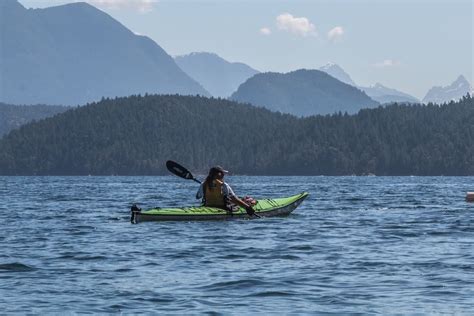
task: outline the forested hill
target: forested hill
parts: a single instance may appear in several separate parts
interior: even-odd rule
[[[40,105],[11,105],[0,103],[0,138],[11,130],[19,127],[33,120],[37,120],[55,115],[55,114],[63,112],[71,108],[62,106]]]
[[[0,174],[96,175],[167,174],[163,163],[168,159],[179,161],[195,172],[205,172],[209,166],[218,163],[238,174],[305,175],[344,175],[373,173],[377,175],[474,175],[474,101],[467,97],[459,102],[442,105],[396,105],[361,111],[355,115],[318,116],[299,118],[225,100],[172,95],[167,96],[136,96],[107,100],[70,110],[47,119],[22,126],[0,140]]]
[[[311,70],[301,69],[287,73],[274,73],[270,72],[257,74],[250,78],[245,82],[239,86],[238,90],[232,94],[231,99],[240,102],[247,102],[259,106],[263,106],[271,110],[302,116],[307,116],[319,114],[331,114],[339,112],[357,113],[360,109],[377,107],[378,103],[370,98],[363,92],[355,87],[342,82],[322,71],[316,70]]]

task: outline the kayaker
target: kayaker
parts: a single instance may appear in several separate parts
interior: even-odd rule
[[[196,195],[196,199],[202,199],[205,206],[217,207],[223,209],[232,210],[232,206],[229,206],[229,203],[243,207],[249,216],[253,215],[255,211],[251,205],[243,201],[237,197],[230,186],[224,182],[224,175],[229,172],[220,166],[215,166],[210,169],[206,180],[201,185]]]

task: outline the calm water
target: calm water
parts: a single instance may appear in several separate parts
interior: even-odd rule
[[[474,204],[464,202],[465,191],[474,191],[474,178],[426,177],[232,177],[227,180],[237,193],[263,197],[280,197],[308,190],[312,194],[290,217],[216,222],[170,222],[130,224],[128,210],[131,203],[136,202],[144,208],[155,206],[175,206],[195,203],[196,184],[173,177],[0,177],[0,313],[73,313],[80,312],[103,313],[216,313],[231,314],[276,312],[280,314],[299,313],[472,314],[474,307]]]

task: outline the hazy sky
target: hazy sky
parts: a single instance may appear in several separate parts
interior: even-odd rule
[[[461,73],[473,84],[473,0],[320,0],[255,0],[251,1],[231,0],[87,0],[92,4],[107,12],[134,32],[151,37],[172,56],[197,51],[214,52],[227,60],[244,62],[261,71],[276,71],[285,72],[300,68],[317,68],[328,62],[335,62],[345,69],[358,85],[368,85],[378,82],[422,98],[433,85],[449,85]],[[27,8],[47,7],[76,1],[70,0],[19,0]]]

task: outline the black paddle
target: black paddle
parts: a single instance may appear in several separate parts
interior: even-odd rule
[[[191,172],[181,165],[173,161],[169,160],[166,163],[166,165],[167,169],[172,173],[177,176],[188,180],[192,180],[200,184],[201,184],[201,181],[197,180],[191,173]],[[262,217],[255,213],[252,214],[257,218],[261,218]]]
[[[202,182],[196,179],[195,179],[193,175],[186,168],[175,162],[170,160],[166,161],[166,166],[169,171],[177,176],[188,180],[192,180],[200,184]]]

